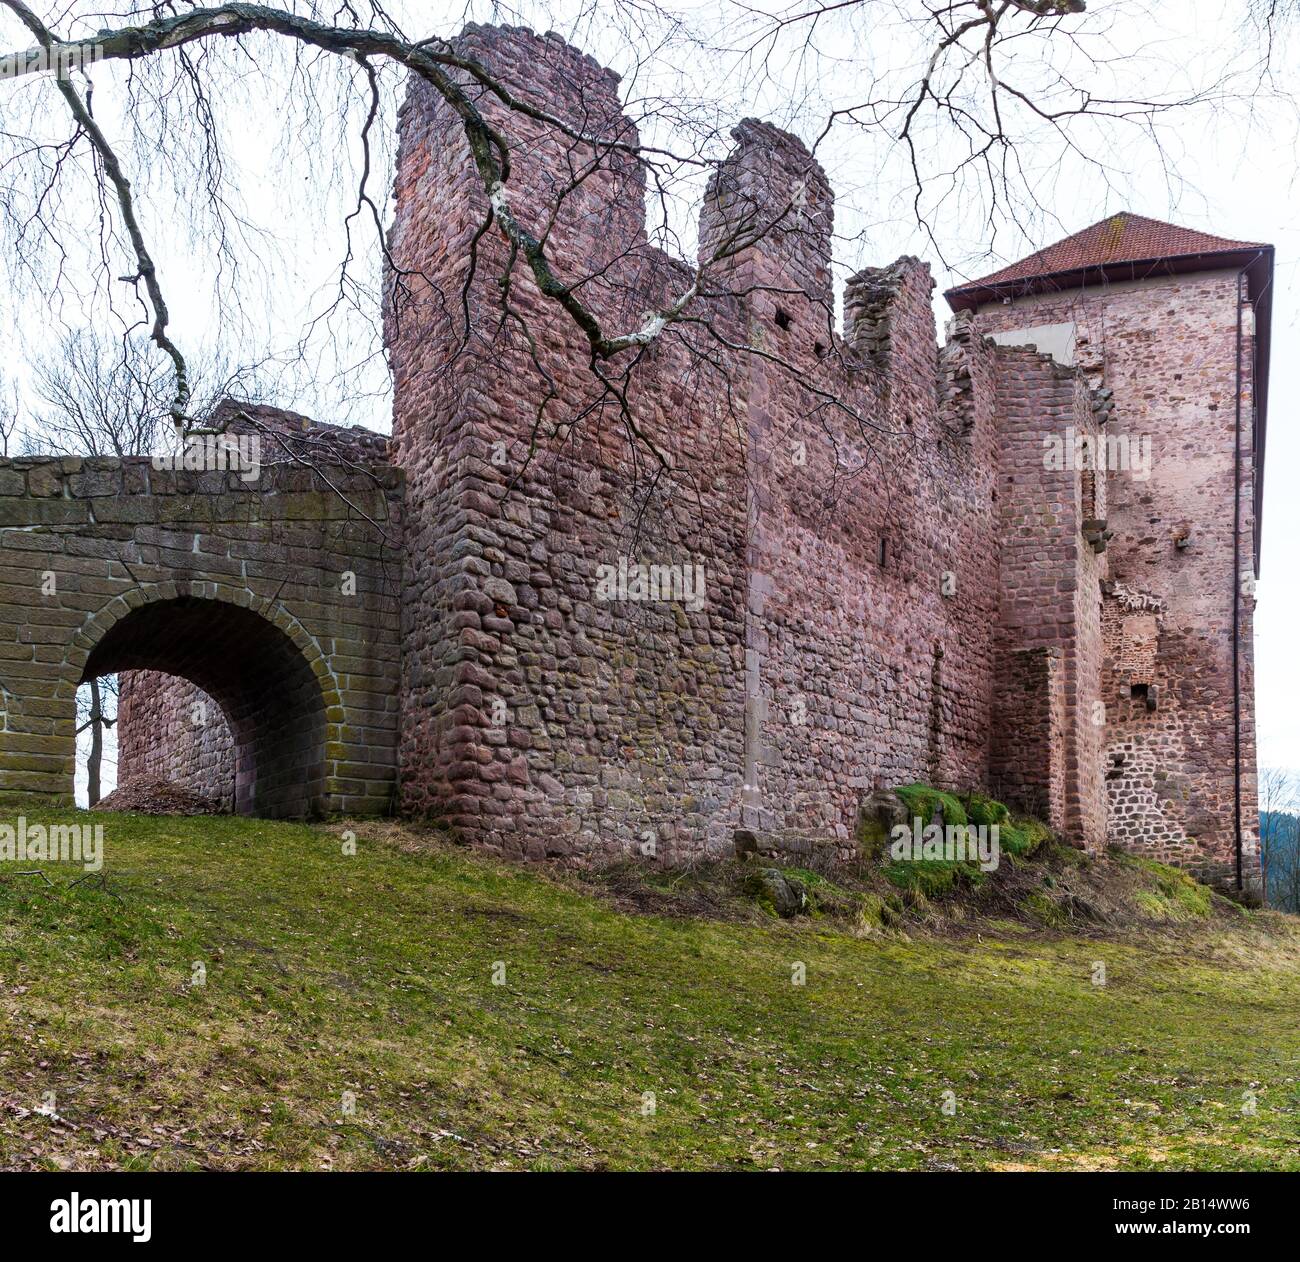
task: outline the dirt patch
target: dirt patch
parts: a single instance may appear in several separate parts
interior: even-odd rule
[[[171,815],[190,816],[228,814],[226,807],[220,800],[199,795],[167,780],[137,781],[120,786],[100,800],[93,809],[99,810],[150,815]]]
[[[757,913],[752,901],[743,893],[745,866],[735,861],[710,862],[679,869],[658,869],[647,872],[645,865],[634,861],[625,861],[595,868],[573,870],[565,875],[585,892],[605,899],[621,911],[633,914],[720,920],[753,920]]]

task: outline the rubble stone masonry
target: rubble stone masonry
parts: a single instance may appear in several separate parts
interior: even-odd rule
[[[332,804],[377,806],[386,782],[361,772],[388,759],[402,812],[445,821],[461,839],[519,857],[605,858],[636,854],[678,864],[752,843],[804,859],[855,855],[862,802],[876,790],[918,780],[957,790],[983,789],[1046,817],[1064,839],[1094,851],[1111,841],[1229,882],[1233,857],[1233,476],[1238,392],[1236,275],[1210,273],[1019,300],[957,317],[937,345],[928,267],[911,257],[848,278],[839,327],[831,269],[832,193],[822,170],[797,139],[755,119],[742,122],[700,208],[700,257],[712,261],[698,316],[623,357],[595,366],[586,339],[485,223],[488,207],[460,124],[442,100],[414,81],[402,111],[385,329],[396,389],[390,457],[402,472],[400,616],[376,578],[371,643],[334,623],[320,628],[335,678],[383,670],[363,722],[372,750],[335,749]],[[466,90],[511,139],[513,208],[610,331],[635,329],[689,285],[691,270],[647,241],[644,173],[624,148],[576,143],[544,121],[505,115],[499,100],[465,75]],[[634,140],[614,75],[555,36],[471,25],[456,43],[522,98],[604,140]],[[205,678],[197,665],[134,653],[116,664],[186,676],[186,683],[138,675],[123,692],[122,767],[130,775],[168,771],[192,788],[238,793],[220,724],[197,735],[177,725]],[[1153,438],[1150,478],[1048,458],[1053,436],[1099,442],[1120,431]],[[1077,364],[988,335],[1045,324],[1074,324]],[[1240,602],[1242,733],[1253,733],[1249,596]],[[1256,878],[1253,737],[1244,737],[1247,880]],[[108,590],[127,575],[96,550],[75,569]],[[133,526],[137,549],[180,547],[175,532]],[[1252,505],[1245,493],[1236,547],[1248,571]],[[5,564],[45,564],[23,541]],[[252,721],[218,701],[232,733]],[[16,625],[4,657],[27,656]],[[73,628],[72,607],[48,625]]]
[[[116,727],[129,735],[118,743],[117,779],[120,784],[166,780],[190,792],[215,799],[231,810],[235,804],[235,742],[221,705],[201,689],[179,676],[149,670],[120,673]]]
[[[1089,847],[1105,842],[1099,726],[1091,720],[1100,667],[1100,583],[1105,564],[1083,538],[1083,480],[1070,472],[1042,485],[1043,412],[1091,423],[1088,387],[1041,355],[993,346],[967,330],[939,355],[927,267],[913,258],[850,278],[842,333],[835,326],[830,254],[833,202],[824,174],[795,138],[751,119],[736,128],[734,154],[712,181],[701,215],[701,253],[707,259],[746,222],[782,224],[713,268],[710,354],[688,336],[661,338],[639,363],[624,413],[594,379],[584,339],[516,267],[511,291],[530,336],[498,318],[503,251],[492,233],[479,239],[473,278],[467,249],[487,209],[456,120],[419,84],[404,106],[393,249],[405,294],[388,326],[396,392],[394,440],[408,479],[408,573],[403,634],[402,805],[445,817],[470,838],[515,854],[625,854],[647,845],[674,862],[729,851],[738,827],[796,854],[822,845],[852,854],[860,800],[875,788],[919,779],[957,789],[986,785],[1000,747],[1008,795],[1038,798],[1037,785],[1010,774],[1014,744],[1032,730],[1033,778],[1049,767],[1059,786],[1045,806],[1064,835]],[[619,158],[586,153],[540,127],[519,144],[519,188],[558,188],[577,161],[595,170],[559,211],[553,249],[610,327],[632,327],[686,283],[686,269],[646,244],[640,171]],[[471,27],[461,43],[519,93],[601,134],[630,136],[613,76],[553,36]],[[598,600],[598,566],[629,560],[705,568],[703,605]],[[998,747],[999,672],[1017,698]],[[1039,654],[1022,678],[1012,667],[1020,653]],[[444,299],[467,292],[470,336],[459,304]]]
[[[1234,545],[1237,551],[1242,769],[1243,866],[1248,883],[1259,871],[1254,732],[1253,607],[1254,470],[1251,443],[1253,324],[1237,270],[1227,270],[1090,286],[1067,293],[1031,295],[982,307],[975,322],[983,333],[1072,323],[1078,369],[1092,386],[1113,391],[1113,409],[1104,429],[1114,439],[1150,443],[1149,477],[1139,468],[1110,468],[1105,474],[1108,571],[1102,614],[1103,654],[1100,685],[1106,712],[1103,755],[1109,840],[1137,852],[1191,869],[1212,880],[1231,884],[1235,869],[1233,641]],[[1239,530],[1234,541],[1235,447],[1241,448]],[[1242,316],[1242,346],[1237,345],[1239,312]]]

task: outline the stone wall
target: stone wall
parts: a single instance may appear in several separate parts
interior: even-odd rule
[[[401,478],[392,468],[270,466],[252,483],[229,471],[191,472],[154,468],[148,458],[0,460],[0,686],[5,720],[0,735],[0,796],[31,793],[71,798],[74,763],[74,704],[77,685],[93,676],[151,670],[188,679],[216,701],[234,736],[235,809],[267,815],[390,809],[395,777],[400,556],[379,532],[401,540]],[[172,716],[142,724],[128,685],[128,707],[118,737],[128,765],[164,766]]]
[[[442,301],[465,286],[470,241],[486,210],[457,121],[417,83],[403,109],[393,251],[410,297],[390,307],[388,341],[395,377],[394,444],[408,484],[408,572],[403,611],[402,801],[406,810],[447,819],[468,839],[521,856],[614,853],[644,846],[677,860],[730,847],[742,776],[745,468],[733,416],[691,424],[726,403],[725,380],[665,341],[647,354],[624,410],[594,379],[578,332],[517,269],[511,297],[531,333],[499,318],[504,253],[494,232],[479,240],[467,339],[458,304]],[[566,270],[595,274],[583,297],[613,323],[634,326],[648,304],[665,301],[681,279],[681,268],[644,243],[642,175],[617,157],[596,171],[564,205],[551,237]],[[486,60],[525,96],[582,117],[584,126],[611,135],[620,129],[615,77],[557,39],[471,27],[460,47]],[[597,599],[600,567],[623,563],[704,567],[703,603]],[[567,174],[568,149],[540,128],[520,140],[514,159],[521,187],[548,189]],[[545,197],[520,207],[539,230]]]
[[[728,851],[736,827],[760,830],[796,853],[821,842],[851,852],[859,799],[874,787],[921,779],[960,789],[988,782],[1001,548],[998,406],[1029,388],[970,330],[939,358],[926,267],[912,258],[850,280],[843,337],[836,332],[830,272],[831,194],[822,171],[795,138],[751,119],[736,129],[734,154],[713,179],[701,214],[701,253],[707,260],[747,222],[781,224],[710,270],[712,336],[690,328],[658,340],[640,358],[624,407],[613,402],[592,373],[586,340],[518,265],[510,279],[517,320],[500,319],[503,250],[494,232],[476,240],[476,273],[468,277],[469,250],[486,208],[458,123],[419,83],[403,107],[388,339],[395,376],[395,458],[407,470],[410,573],[404,603],[402,794],[406,810],[447,818],[466,838],[516,854],[603,855],[649,850],[676,861]],[[552,236],[558,268],[588,277],[582,296],[615,328],[635,327],[686,283],[682,268],[646,244],[641,175],[617,153],[597,155],[479,101],[514,138],[518,188],[557,188],[576,163],[593,171],[560,210]],[[1076,475],[1050,529],[1030,513],[1016,543],[1033,552],[1059,536],[1056,559],[1069,558],[1074,586],[1051,584],[1062,663],[1053,688],[1063,805],[1081,844],[1099,845],[1100,775],[1077,778],[1092,749],[1080,721],[1100,643],[1100,610],[1074,604],[1079,583],[1096,597],[1099,567],[1081,534],[1083,489]],[[555,37],[472,26],[459,44],[525,96],[601,135],[628,135],[612,75]],[[598,567],[620,561],[704,566],[703,601],[601,601]],[[1051,375],[1053,405],[1091,415],[1086,387]],[[469,322],[446,294],[469,294]],[[540,214],[540,197],[524,199],[521,214]]]
[[[994,352],[998,373],[1000,564],[997,582],[1000,602],[995,643],[999,696],[994,702],[993,777],[1014,803],[1017,783],[1050,802],[1049,820],[1064,836],[1090,849],[1105,843],[1105,811],[1100,763],[1104,719],[1099,680],[1101,657],[1100,604],[1105,562],[1085,535],[1085,524],[1103,512],[1094,479],[1085,478],[1072,460],[1053,460],[1043,438],[1072,431],[1094,437],[1097,431],[1090,393],[1076,373],[1031,349],[998,347]],[[1039,774],[1024,766],[1025,738],[1012,724],[1027,723],[1031,731],[1051,733],[1042,744],[1047,764]],[[1014,698],[1012,723],[999,711],[1003,688]],[[1051,658],[1031,659],[1026,653],[1055,650]],[[1031,703],[1044,711],[1034,717],[1025,712]],[[1030,680],[1017,682],[1017,672],[1030,670]]]
[[[1064,294],[1039,294],[987,306],[976,317],[983,332],[1073,322],[1078,366],[1092,385],[1112,391],[1114,407],[1104,431],[1130,443],[1129,467],[1107,471],[1108,569],[1114,588],[1106,601],[1103,688],[1106,723],[1102,763],[1108,795],[1110,838],[1132,850],[1188,867],[1221,884],[1235,881],[1233,634],[1234,585],[1238,594],[1243,863],[1246,886],[1258,881],[1253,685],[1253,596],[1252,327],[1247,303],[1239,303],[1238,274],[1227,271],[1098,286]],[[1234,454],[1240,443],[1240,520],[1235,530],[1238,575],[1234,584]],[[1150,436],[1150,477],[1141,478],[1132,444]],[[1246,311],[1238,360],[1238,308]],[[1239,361],[1242,413],[1237,415]]]
[[[217,800],[234,810],[236,746],[224,713],[213,699],[186,679],[153,671],[126,671],[120,675],[117,712],[118,754],[117,777],[120,785],[146,781],[166,780],[196,794]]]
[[[848,282],[844,342],[825,338],[831,352],[808,375],[842,406],[829,407],[765,361],[738,365],[750,387],[751,512],[749,522],[750,601],[747,649],[751,664],[745,825],[765,831],[851,840],[859,800],[875,787],[921,780],[957,789],[986,782],[997,546],[993,531],[993,429],[988,416],[962,430],[937,405],[938,370],[928,268],[912,258],[861,273]],[[793,314],[789,328],[777,333],[768,304],[752,303],[750,342],[786,343],[801,336],[812,355],[831,298],[828,279],[804,312],[781,295]],[[744,284],[783,288],[774,260],[763,256]]]
[[[709,264],[701,317],[594,371],[589,343],[485,222],[488,209],[458,119],[418,81],[403,107],[385,322],[396,392],[392,443],[266,408],[237,407],[226,420],[284,447],[377,465],[389,454],[406,476],[399,635],[392,627],[396,572],[363,548],[367,612],[325,631],[319,650],[339,682],[337,716],[360,741],[327,740],[331,808],[382,809],[397,745],[402,809],[448,822],[462,839],[522,857],[639,855],[678,863],[730,851],[737,831],[762,834],[760,850],[852,856],[860,801],[874,790],[910,781],[991,790],[1094,851],[1109,839],[1225,880],[1232,865],[1232,490],[1236,389],[1237,278],[1211,275],[1020,300],[957,319],[937,347],[926,266],[912,257],[849,278],[840,333],[831,273],[832,193],[822,170],[795,138],[755,119],[742,122],[701,206],[700,253]],[[513,115],[466,77],[466,90],[510,138],[516,213],[610,331],[633,330],[684,290],[691,273],[646,240],[644,173],[618,146],[595,150],[541,121]],[[251,695],[208,688],[228,723],[196,734],[180,725],[203,674],[199,656],[164,652],[156,639],[116,664],[189,677],[124,677],[131,775],[164,769],[190,787],[231,792],[243,806]],[[592,136],[632,140],[615,76],[556,37],[471,25],[457,43],[519,94]],[[297,565],[342,567],[338,535],[282,535],[219,510],[190,552],[295,583]],[[1243,796],[1247,876],[1255,872],[1249,500],[1244,494],[1238,533]],[[190,536],[164,523],[204,509],[161,502],[119,537],[175,567]],[[1151,478],[1093,468],[1079,445],[1150,432],[1157,442]],[[984,333],[1072,325],[1052,344],[1079,367]],[[321,737],[313,718],[270,777],[287,791]],[[82,529],[62,506],[37,520]],[[1241,486],[1252,482],[1250,450],[1241,449]],[[280,657],[276,676],[306,682]]]

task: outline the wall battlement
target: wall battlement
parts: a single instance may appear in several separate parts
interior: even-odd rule
[[[489,349],[463,351],[455,319],[432,296],[466,280],[464,257],[447,246],[472,231],[484,209],[458,128],[444,107],[416,84],[403,111],[394,248],[400,269],[423,274],[429,286],[390,327],[398,461],[406,465],[414,574],[407,587],[402,793],[407,810],[445,814],[470,837],[514,854],[626,853],[648,842],[673,861],[729,851],[736,828],[762,831],[796,851],[823,844],[851,852],[860,798],[881,786],[921,779],[956,788],[988,784],[996,741],[995,672],[1019,650],[1058,649],[1054,689],[1023,689],[1017,703],[1044,743],[1056,742],[1054,815],[1082,844],[1101,844],[1099,782],[1081,788],[1071,770],[1087,735],[1078,729],[1076,626],[1075,593],[1096,593],[1101,566],[1074,533],[1082,512],[1079,488],[1059,480],[1051,588],[1068,573],[1051,625],[998,617],[1017,553],[1001,546],[1006,529],[1019,530],[1028,557],[1046,540],[1028,501],[1009,528],[1010,492],[998,503],[1009,439],[1020,433],[1025,466],[1042,415],[1089,421],[1087,387],[1040,356],[994,347],[968,330],[939,358],[926,265],[908,257],[848,281],[843,333],[835,328],[830,249],[834,199],[824,173],[796,138],[752,119],[735,128],[736,150],[711,181],[701,214],[700,251],[710,282],[708,351],[692,329],[660,339],[636,369],[625,415],[601,404],[580,338],[516,268],[514,298],[531,327],[532,343],[501,327]],[[590,274],[593,306],[634,319],[673,296],[684,270],[646,245],[641,183],[616,160],[589,178],[557,220],[567,274]],[[462,46],[518,91],[579,126],[594,117],[623,129],[612,80],[573,48],[523,31],[471,28]],[[622,561],[704,566],[703,603],[599,600],[599,574]],[[558,185],[577,161],[605,161],[552,137],[530,136],[519,187]],[[470,283],[471,326],[485,326],[500,306],[497,253]],[[523,463],[544,397],[551,415],[585,419]],[[668,467],[654,470],[637,434],[665,452]]]

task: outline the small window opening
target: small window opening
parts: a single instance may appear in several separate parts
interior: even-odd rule
[[[887,539],[882,536],[878,542],[878,563],[882,568],[886,565],[888,557],[888,550]]]
[[[814,353],[819,359],[824,357],[826,353],[826,346],[820,341],[815,341],[814,346]]]
[[[774,319],[777,326],[783,330],[787,330],[791,327],[792,321],[788,313],[778,307],[776,310]]]
[[[1149,685],[1146,683],[1134,683],[1130,685],[1130,695],[1133,700],[1148,700],[1149,690]]]

